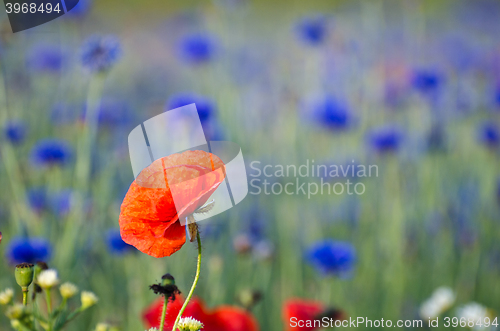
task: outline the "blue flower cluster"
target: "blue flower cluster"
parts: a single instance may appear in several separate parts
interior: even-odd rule
[[[328,239],[326,239],[315,243],[309,247],[306,253],[306,260],[323,275],[334,275],[340,277],[349,277],[353,272],[356,260],[356,255],[355,248],[350,243]]]
[[[71,160],[72,156],[72,149],[66,141],[57,139],[42,139],[36,143],[33,147],[31,151],[31,160],[34,165],[43,166],[64,166]]]
[[[6,251],[6,256],[9,262],[14,265],[19,264],[24,262],[31,263],[35,263],[41,261],[46,262],[50,258],[51,252],[51,244],[46,239],[42,238],[15,237],[11,239],[8,243]]]
[[[101,72],[109,70],[122,56],[122,51],[120,43],[116,37],[108,35],[109,36],[96,36],[89,37],[83,44],[81,52],[81,62],[83,66],[93,72]]]

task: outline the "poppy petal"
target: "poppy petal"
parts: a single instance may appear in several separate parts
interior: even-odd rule
[[[158,258],[171,255],[181,248],[186,240],[184,228],[178,223],[179,217],[184,218],[191,214],[205,203],[224,179],[224,165],[218,157],[203,151],[188,151],[178,154],[174,154],[157,160],[143,170],[131,185],[122,204],[119,221],[122,240],[145,253]]]

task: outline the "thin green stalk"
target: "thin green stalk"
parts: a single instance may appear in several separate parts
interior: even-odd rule
[[[28,290],[27,287],[25,291],[24,288],[22,293],[23,295],[23,305],[26,306],[27,306],[28,294]]]
[[[48,316],[48,329],[46,330],[51,331],[52,329],[52,307],[51,300],[50,289],[46,289],[45,291],[46,295],[47,308]]]
[[[81,226],[84,220],[84,210],[85,198],[90,188],[89,184],[91,171],[92,152],[96,139],[98,127],[98,123],[99,107],[106,76],[106,73],[100,73],[93,76],[90,82],[86,103],[86,114],[84,124],[78,140],[77,155],[75,170],[75,187],[78,193],[75,198],[75,205],[68,220],[65,225],[64,234],[60,242],[61,247],[72,247],[72,243],[76,241],[82,230]],[[61,250],[57,259],[59,265],[66,265],[72,256],[74,251],[66,249],[67,250]]]
[[[166,309],[167,309],[168,302],[168,298],[166,296],[164,299],[164,303],[162,313],[160,328],[160,331],[163,331],[165,322]]]
[[[177,325],[193,294],[199,279],[201,267],[202,248],[201,244],[201,240],[199,232],[197,234],[198,253],[197,268],[195,278],[189,293],[176,319],[173,327],[172,331],[176,331],[177,327]],[[161,318],[164,319],[164,316]]]

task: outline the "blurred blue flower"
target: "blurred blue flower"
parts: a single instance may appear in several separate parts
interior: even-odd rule
[[[11,264],[19,264],[24,262],[31,263],[35,263],[39,261],[46,261],[50,257],[51,249],[51,245],[46,239],[42,238],[30,238],[16,237],[11,240],[8,244],[6,251],[6,256],[8,260]]]
[[[74,17],[74,18],[83,16],[89,12],[91,7],[92,1],[93,0],[79,0],[77,4],[71,10],[67,12],[65,16],[69,18]]]
[[[318,14],[314,14],[301,18],[298,22],[295,27],[298,37],[305,43],[311,45],[318,45],[322,43],[326,39],[328,30],[328,22],[325,16]]]
[[[429,69],[419,69],[414,71],[412,78],[412,84],[414,88],[422,93],[426,94],[427,93],[431,93],[437,91],[444,82],[444,78],[440,73],[435,70]]]
[[[122,50],[119,41],[116,37],[110,35],[102,36],[95,35],[90,37],[83,43],[81,51],[81,61],[83,66],[93,72],[102,72],[110,69],[122,56]]]
[[[71,209],[72,205],[73,197],[73,191],[70,189],[64,189],[54,193],[50,197],[50,208],[54,214],[60,217],[67,215]]]
[[[58,139],[42,139],[36,143],[33,147],[31,151],[31,160],[33,164],[43,166],[51,166],[55,165],[62,166],[68,163],[72,156],[72,150],[70,146],[66,141]]]
[[[216,48],[216,44],[215,39],[211,36],[207,34],[198,33],[194,33],[186,36],[180,41],[179,46],[179,56],[185,61],[189,63],[199,64],[206,62],[210,60],[215,56]]]
[[[30,50],[27,57],[26,64],[29,68],[40,71],[56,71],[60,70],[63,64],[64,57],[60,46],[55,45],[51,44],[35,44]]]
[[[123,125],[129,123],[132,119],[132,113],[130,109],[126,103],[120,100],[116,99],[108,98],[104,98],[100,103],[98,111],[98,120],[99,124],[104,126],[111,127],[115,127]],[[85,118],[86,110],[86,106],[83,111],[82,118]]]
[[[348,277],[352,275],[356,260],[356,255],[355,248],[350,244],[351,243],[326,239],[315,243],[307,249],[306,255],[307,261],[311,264],[323,275],[333,275],[341,277]]]
[[[35,187],[27,190],[27,202],[31,209],[38,213],[40,213],[46,210],[48,202],[47,193],[46,189],[43,187]]]
[[[500,107],[500,86],[496,89],[495,94],[494,102],[495,101],[498,107],[499,105]]]
[[[498,201],[500,202],[500,178],[497,183],[497,188],[496,192]]]
[[[52,107],[50,116],[51,122],[58,125],[74,123],[77,120],[78,116],[84,108],[82,105],[69,104],[64,102],[58,102]]]
[[[493,123],[489,122],[485,122],[480,126],[479,131],[479,140],[487,146],[492,148],[496,148],[499,145],[500,141],[500,131],[498,127],[498,126]]]
[[[400,130],[396,127],[384,126],[385,127],[380,127],[371,131],[368,135],[369,144],[373,150],[379,153],[394,152],[398,150],[400,146],[403,136]]]
[[[20,144],[24,141],[26,134],[26,126],[24,122],[20,121],[10,121],[6,123],[5,128],[5,136],[8,141],[13,144]]]
[[[191,93],[180,93],[171,96],[167,103],[167,110],[169,110],[184,106],[190,104],[195,103],[198,113],[200,120],[203,124],[211,119],[215,114],[215,103],[210,99],[206,97],[199,95]]]
[[[335,130],[342,129],[346,128],[352,124],[353,119],[348,106],[346,102],[338,99],[331,96],[326,96],[312,102],[311,107],[313,118],[320,124],[324,126],[329,129]]]
[[[132,246],[124,242],[121,237],[119,229],[111,229],[106,232],[106,243],[109,251],[114,254],[119,255],[126,254],[124,253],[136,251],[136,249]]]

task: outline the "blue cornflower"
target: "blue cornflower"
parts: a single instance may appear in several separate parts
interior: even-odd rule
[[[199,33],[195,33],[186,36],[181,40],[178,47],[179,55],[183,60],[189,63],[199,64],[207,62],[211,60],[215,56],[216,48],[216,44],[215,40],[212,36],[205,34]]]
[[[496,88],[498,89],[496,89],[494,97],[495,97],[494,99],[497,105],[500,106],[500,86],[498,87]]]
[[[47,208],[48,201],[47,192],[45,188],[41,187],[34,187],[36,188],[31,188],[27,190],[27,202],[31,209],[38,213],[40,213],[46,210]]]
[[[61,166],[67,164],[70,160],[72,156],[72,149],[66,141],[57,139],[42,139],[36,143],[33,147],[31,151],[31,160],[34,164],[42,166],[50,166],[57,165]]]
[[[435,70],[429,69],[419,69],[414,72],[412,78],[412,84],[414,88],[422,93],[430,93],[434,91],[438,90],[443,83],[444,79],[440,73]]]
[[[5,130],[5,136],[10,143],[15,144],[20,144],[24,141],[26,134],[26,126],[24,122],[20,121],[11,121],[6,123]]]
[[[79,17],[83,16],[90,11],[91,3],[92,5],[92,0],[79,0],[77,4],[72,8],[71,9],[67,8],[68,12],[66,14],[67,17]],[[68,2],[66,2],[66,6],[68,7]]]
[[[98,110],[98,120],[99,124],[105,126],[109,127],[113,127],[122,125],[126,124],[130,122],[132,118],[132,113],[130,109],[126,103],[121,101],[121,100],[109,98],[104,98],[106,99],[101,100]],[[82,119],[84,119],[86,112],[86,108],[83,109]]]
[[[343,129],[349,126],[352,122],[352,117],[346,102],[338,99],[331,96],[327,96],[315,101],[311,104],[312,112],[315,120],[327,128],[332,130]]]
[[[500,203],[500,178],[497,183],[497,189],[496,194],[497,192],[497,198]]]
[[[325,16],[319,14],[315,14],[301,18],[295,27],[298,37],[305,43],[311,45],[320,45],[326,39],[328,31],[328,22]]]
[[[65,102],[58,102],[53,105],[51,110],[50,117],[52,123],[59,125],[68,124],[72,123],[76,121],[78,117],[84,109],[83,105],[79,104],[78,105],[74,104],[69,104]]]
[[[487,122],[485,122],[480,126],[479,131],[479,137],[480,141],[489,147],[494,148],[495,148],[499,145],[500,141],[500,131],[498,127],[498,126],[493,123]]]
[[[50,208],[54,214],[60,217],[67,215],[71,209],[73,200],[73,191],[70,189],[64,189],[54,193],[50,197]]]
[[[50,257],[51,251],[51,245],[46,239],[42,238],[32,238],[16,237],[11,240],[8,244],[6,255],[8,260],[12,264],[19,264],[24,262],[31,263],[35,263],[39,261],[46,261]]]
[[[373,150],[379,153],[394,152],[398,150],[401,143],[403,137],[401,131],[394,127],[384,126],[386,127],[381,127],[374,130],[369,133],[368,136],[369,143]]]
[[[122,50],[119,41],[116,37],[110,35],[106,36],[99,36],[92,36],[85,41],[82,47],[81,54],[81,61],[83,66],[93,72],[101,72],[109,70],[122,56]]]
[[[40,71],[56,71],[60,70],[63,64],[64,58],[63,53],[60,47],[56,45],[50,44],[35,44],[31,49],[27,58],[26,63],[29,68]]]
[[[136,249],[132,246],[124,242],[121,237],[119,229],[111,229],[106,232],[106,243],[108,248],[111,253],[119,255],[129,252],[136,251]]]
[[[190,104],[195,103],[198,113],[200,120],[203,124],[210,120],[214,116],[215,112],[215,103],[210,99],[206,97],[199,95],[191,93],[180,93],[170,97],[167,103],[168,110],[174,109],[180,107]]]
[[[347,277],[352,274],[356,260],[356,255],[355,248],[350,243],[328,239],[326,239],[315,243],[307,249],[306,255],[307,261],[311,264],[323,275],[333,275],[343,277]]]

